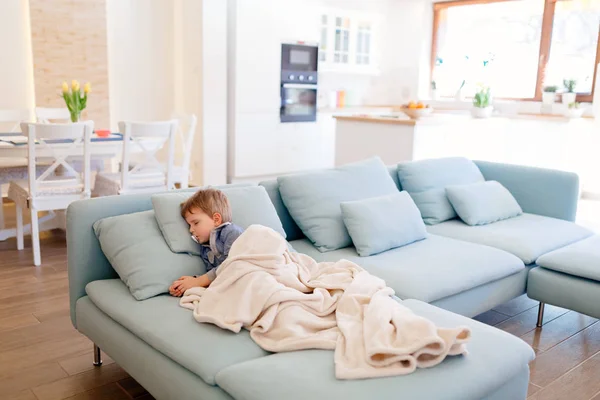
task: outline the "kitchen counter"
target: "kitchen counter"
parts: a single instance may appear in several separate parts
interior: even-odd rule
[[[436,111],[430,115],[414,121],[399,112],[343,115],[335,115],[335,166],[350,163],[374,156],[379,156],[385,164],[391,165],[400,162],[432,158],[459,156],[475,159],[556,169],[575,172],[580,176],[583,190],[600,192],[600,183],[596,171],[600,170],[600,158],[596,155],[600,147],[600,120],[588,117],[570,119],[559,115],[524,114],[498,115],[482,119],[473,118],[468,111]]]

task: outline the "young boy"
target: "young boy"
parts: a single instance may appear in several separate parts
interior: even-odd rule
[[[181,214],[188,224],[193,239],[201,245],[201,256],[206,266],[207,273],[200,276],[184,276],[175,281],[169,289],[171,295],[179,297],[188,289],[194,287],[207,287],[216,277],[216,269],[227,257],[234,241],[240,236],[243,231],[239,226],[231,223],[231,210],[227,197],[222,191],[210,188],[199,191],[181,205]]]

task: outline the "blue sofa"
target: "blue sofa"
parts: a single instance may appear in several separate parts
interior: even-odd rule
[[[339,381],[334,378],[332,352],[317,350],[270,354],[259,348],[244,330],[236,335],[211,325],[195,323],[188,310],[178,307],[178,300],[167,295],[160,295],[141,301],[135,300],[102,251],[91,225],[103,218],[153,209],[150,195],[135,195],[92,199],[71,204],[67,212],[67,227],[69,284],[72,324],[110,356],[157,399],[295,399],[332,397],[350,399],[387,398],[424,399],[525,399],[530,375],[528,365],[534,357],[532,349],[520,339],[470,318],[526,292],[528,274],[539,256],[590,236],[590,232],[573,224],[578,196],[578,177],[570,173],[484,162],[475,162],[486,180],[496,180],[509,189],[526,213],[518,217],[484,226],[468,226],[456,219],[428,226],[429,238],[369,257],[360,257],[353,246],[322,253],[305,237],[282,200],[278,180],[262,182],[276,210],[291,246],[297,251],[308,254],[318,261],[349,259],[386,281],[406,307],[442,326],[467,325],[473,330],[468,356],[450,358],[434,368],[418,370],[407,376],[356,381]],[[395,165],[388,170],[398,190],[402,190]],[[233,209],[233,213],[253,212]]]

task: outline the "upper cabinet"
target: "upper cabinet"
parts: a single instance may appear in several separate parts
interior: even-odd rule
[[[379,74],[375,49],[376,18],[362,13],[355,13],[327,11],[320,14],[319,70],[323,72],[339,72],[365,74]]]

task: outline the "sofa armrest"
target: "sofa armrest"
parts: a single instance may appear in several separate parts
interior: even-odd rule
[[[102,251],[98,240],[93,230],[93,224],[100,219],[118,215],[144,211],[152,209],[151,195],[147,194],[139,195],[115,196],[78,201],[71,204],[67,210],[67,237],[68,271],[70,306],[72,324],[76,327],[75,306],[78,299],[86,295],[85,287],[90,282],[97,280],[119,278]]]
[[[475,161],[486,180],[496,180],[506,187],[512,194],[520,205],[524,212],[562,219],[569,221],[575,221],[579,194],[579,178],[577,174],[564,171],[483,161]]]

